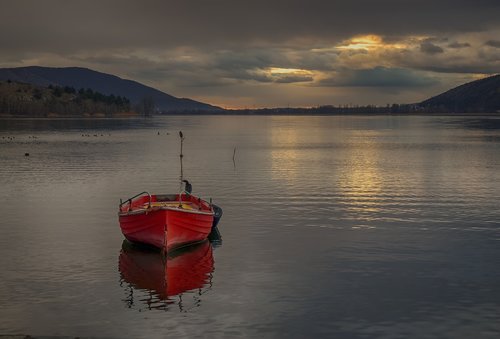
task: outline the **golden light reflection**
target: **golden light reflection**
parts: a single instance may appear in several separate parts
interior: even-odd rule
[[[346,209],[359,214],[358,219],[371,219],[370,215],[380,211],[382,207],[381,200],[381,195],[383,188],[382,174],[378,166],[379,154],[377,144],[374,142],[353,148],[348,154],[344,168],[348,169],[340,176],[339,185],[342,191],[347,204]]]
[[[384,193],[387,189],[388,182],[384,173],[383,164],[380,158],[381,154],[376,136],[370,131],[351,131],[346,136],[346,144],[351,146],[344,149],[338,149],[336,154],[332,156],[332,163],[340,162],[340,166],[332,168],[332,173],[316,172],[315,161],[322,159],[329,162],[325,156],[325,150],[317,150],[302,146],[324,141],[325,135],[312,135],[292,126],[285,126],[281,128],[275,128],[271,130],[271,175],[273,179],[282,181],[290,185],[302,185],[310,179],[311,175],[318,175],[318,180],[334,180],[333,186],[330,193],[341,196],[337,203],[342,204],[342,209],[348,212],[353,220],[360,222],[376,220],[383,211],[385,202]],[[326,186],[322,185],[320,190],[327,190]],[[341,168],[341,172],[337,172],[334,168]],[[326,195],[330,191],[321,191]],[[283,119],[283,117],[276,117],[276,119]]]
[[[297,150],[298,136],[297,130],[289,128],[285,129],[272,129],[271,141],[273,146],[271,153],[271,174],[274,179],[281,179],[294,180],[299,174],[299,170],[298,161],[299,155]]]
[[[271,128],[270,136],[272,146],[270,155],[271,157],[271,175],[273,179],[285,180],[289,183],[299,183],[303,177],[310,175],[310,164],[316,153],[309,149],[303,147],[311,142],[318,142],[322,137],[321,135],[312,135],[305,129],[296,127],[310,124],[311,117],[303,116],[294,117],[293,123],[288,124],[288,117],[283,117],[275,116],[273,124],[280,127]]]

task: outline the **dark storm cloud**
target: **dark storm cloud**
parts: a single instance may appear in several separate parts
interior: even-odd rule
[[[498,40],[490,40],[485,43],[485,45],[486,45],[491,47],[500,48],[500,41]]]
[[[265,0],[243,1],[234,0],[130,1],[123,0],[91,1],[48,0],[44,1],[26,0],[0,0],[0,42],[2,48],[39,51],[67,51],[94,48],[180,46],[198,45],[208,49],[217,49],[227,45],[241,45],[283,42],[301,38],[324,40],[345,38],[357,34],[371,33],[384,35],[399,34],[430,34],[443,31],[456,32],[480,31],[498,24],[500,2],[487,0],[465,1],[447,0],[439,1],[429,0],[411,1],[389,0],[374,1],[370,0],[333,1],[315,0]]]
[[[271,46],[264,48],[253,48],[243,47],[233,50],[223,50],[210,53],[209,58],[212,60],[211,67],[223,70],[232,71],[240,69],[263,69],[271,67],[292,68],[297,68],[311,70],[332,70],[335,62],[338,56],[339,52],[334,50],[317,50],[312,52],[309,46],[288,47],[289,46],[275,47]]]
[[[382,67],[377,67],[372,69],[352,70],[343,70],[331,77],[323,80],[319,83],[324,86],[364,87],[420,87],[432,85],[438,83],[435,79],[425,76],[416,74],[416,72],[405,69],[394,69]]]
[[[210,55],[212,67],[223,70],[231,71],[245,69],[258,69],[280,65],[289,65],[290,63],[282,53],[271,48],[267,49],[253,49],[231,50],[226,50],[218,51]]]
[[[447,45],[450,48],[458,49],[471,47],[472,46],[468,43],[467,42],[463,43],[458,42],[454,42]]]
[[[435,54],[442,53],[444,52],[443,48],[440,47],[428,41],[424,41],[420,46],[420,50],[424,53],[429,54]]]

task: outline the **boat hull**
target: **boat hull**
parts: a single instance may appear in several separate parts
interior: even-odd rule
[[[212,210],[177,208],[176,206],[170,207],[154,207],[156,200],[153,195],[153,207],[141,209],[121,210],[119,217],[120,226],[123,234],[127,240],[150,245],[170,251],[179,247],[206,239],[210,232],[214,221],[214,214]],[[190,197],[193,203],[201,201],[194,197]],[[136,205],[140,206],[140,202]]]

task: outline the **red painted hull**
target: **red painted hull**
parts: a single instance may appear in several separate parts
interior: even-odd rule
[[[164,300],[187,291],[200,288],[207,284],[214,269],[214,262],[212,248],[211,244],[207,241],[187,247],[175,256],[164,258],[161,253],[141,250],[129,245],[124,245],[120,254],[119,261],[119,270],[123,279],[136,288],[149,290],[156,294],[160,300]]]
[[[214,219],[214,213],[212,207],[206,202],[194,196],[190,195],[182,195],[183,208],[178,208],[177,197],[167,200],[161,200],[161,196],[151,195],[151,202],[148,207],[149,197],[141,197],[133,201],[128,205],[122,206],[119,213],[119,221],[122,232],[128,241],[143,243],[167,250],[169,251],[179,247],[206,239],[211,230]]]

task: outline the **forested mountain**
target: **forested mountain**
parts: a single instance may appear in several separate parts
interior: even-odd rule
[[[105,95],[111,95],[124,97],[130,100],[132,105],[154,105],[157,110],[161,112],[207,111],[220,110],[220,108],[214,106],[189,99],[175,97],[135,81],[123,79],[116,76],[91,70],[89,69],[76,67],[58,68],[31,66],[30,67],[8,68],[0,68],[0,81],[5,81],[10,80],[15,82],[28,83],[40,86],[48,86],[50,85],[63,87],[67,86],[75,88],[76,90],[89,88]]]
[[[417,104],[427,111],[459,113],[491,113],[500,112],[500,75],[496,75],[464,84],[448,91]]]

